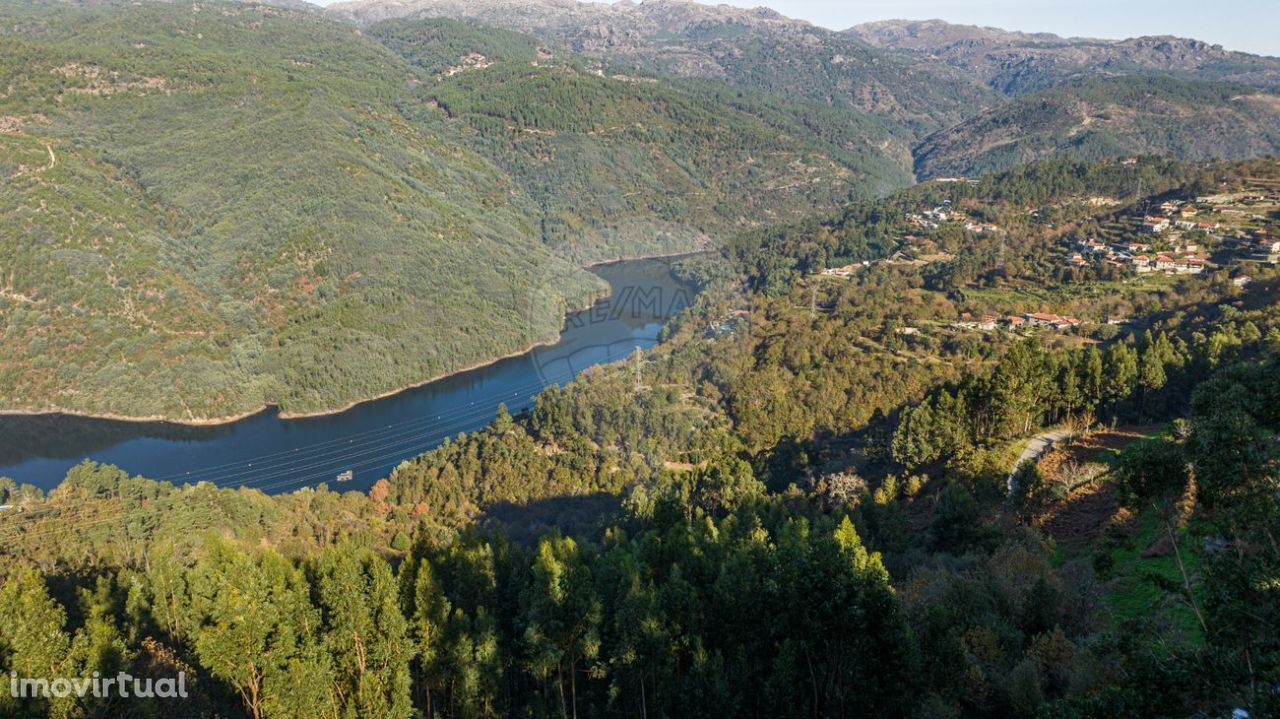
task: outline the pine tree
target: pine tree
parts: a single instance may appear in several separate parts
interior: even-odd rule
[[[1104,400],[1105,375],[1102,355],[1096,348],[1092,346],[1077,355],[1078,361],[1076,369],[1082,401],[1089,411],[1096,411],[1099,405]]]
[[[1118,341],[1108,346],[1104,356],[1105,396],[1110,401],[1119,401],[1130,396],[1134,388],[1138,375],[1138,362],[1137,353],[1130,347]]]
[[[1141,391],[1141,402],[1140,411],[1145,412],[1150,394],[1163,387],[1168,380],[1158,348],[1152,344],[1141,356],[1137,381]]]
[[[451,605],[439,585],[430,561],[424,558],[416,561],[412,600],[413,611],[411,634],[416,646],[417,658],[417,693],[423,698],[428,716],[433,715],[436,695],[443,695],[447,670],[442,664],[444,655],[443,634],[447,622],[451,614]]]

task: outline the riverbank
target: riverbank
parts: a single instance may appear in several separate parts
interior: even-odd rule
[[[284,420],[278,408],[231,423],[214,425],[210,422],[118,421],[94,418],[87,413],[43,413],[36,416],[0,418],[0,475],[49,491],[58,485],[73,466],[87,459],[119,467],[130,474],[183,483],[206,481],[223,486],[255,486],[271,494],[331,481],[338,475],[354,470],[354,480],[342,485],[344,490],[365,491],[404,460],[429,451],[447,439],[485,426],[503,403],[514,413],[532,406],[548,381],[564,382],[595,366],[626,359],[637,346],[655,346],[665,323],[684,305],[663,301],[640,315],[630,312],[569,311],[556,342],[548,344],[552,328],[542,337],[532,333],[511,340],[511,346],[529,344],[533,351],[506,353],[505,358],[471,355],[484,360],[440,377],[355,403],[345,410]],[[598,288],[579,296],[569,307],[585,307],[593,295],[611,297],[624,304],[645,298],[675,296],[690,290],[671,272],[670,259],[617,264],[595,270],[603,281]]]
[[[215,427],[230,424],[252,418],[277,408],[275,404],[266,404],[255,409],[231,416],[215,418],[178,419],[160,416],[147,416],[143,417],[119,415],[108,413],[94,413],[55,407],[36,410],[18,409],[0,409],[0,417],[46,418],[60,416],[81,419],[107,421],[136,424],[166,424],[193,427]]]
[[[554,338],[533,343],[522,349],[445,372],[429,378],[382,392],[374,396],[354,400],[342,406],[307,412],[279,412],[279,404],[267,403],[255,409],[234,415],[215,418],[194,418],[178,419],[160,416],[136,417],[53,408],[40,410],[0,409],[0,417],[45,417],[62,416],[93,420],[99,420],[138,424],[163,424],[192,427],[215,427],[237,423],[276,410],[279,418],[285,420],[319,418],[339,414],[368,403],[394,396],[448,378],[487,367],[511,358],[518,357],[540,348],[553,345],[558,339],[558,334]],[[597,297],[590,305],[567,312],[566,317],[589,309],[603,297]]]
[[[55,407],[36,409],[0,409],[0,417],[29,417],[33,418],[62,416],[80,419],[108,421],[142,425],[160,424],[187,427],[212,428],[234,424],[274,411],[279,419],[286,420],[314,419],[340,414],[369,403],[389,398],[443,380],[487,367],[556,344],[561,336],[558,332],[554,335],[501,355],[487,358],[373,395],[355,399],[340,406],[303,412],[280,411],[279,403],[266,403],[253,409],[231,415],[209,418],[182,418],[158,415],[136,416],[93,412]],[[600,268],[623,263],[666,259],[704,254],[708,249],[636,257],[625,257],[599,260],[581,265],[584,269]],[[589,310],[612,294],[612,289],[598,293],[582,306],[569,308],[564,315],[565,322],[572,315]]]
[[[711,253],[715,250],[708,240],[706,244],[694,249],[688,249],[666,253],[638,256],[625,256],[614,258],[589,261],[579,265],[586,269],[601,267],[622,263],[651,260],[658,260],[685,257],[693,257]]]

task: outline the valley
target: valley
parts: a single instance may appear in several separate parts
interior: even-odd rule
[[[18,719],[124,717],[423,719],[875,716],[905,719],[1257,719],[1280,714],[1280,59],[1152,32],[1194,25],[1194,17],[1105,15],[1129,38],[1095,39],[912,19],[825,28],[766,9],[670,0],[362,0],[336,1],[0,0],[0,674],[0,716]],[[1205,11],[1265,23],[1267,11],[1229,0]],[[1034,7],[1066,29],[1086,7]],[[140,682],[179,686],[179,696],[139,690]]]
[[[897,48],[893,33],[834,33],[773,14],[674,2],[625,7],[494,2],[475,4],[362,2],[319,11],[242,3],[188,8],[160,3],[114,4],[59,13],[41,4],[7,3],[3,100],[7,224],[4,231],[6,340],[0,353],[0,409],[28,414],[51,412],[208,425],[277,407],[288,417],[328,412],[549,341],[565,312],[586,306],[603,288],[580,266],[605,260],[722,248],[737,233],[798,220],[936,176],[975,175],[1066,152],[1089,160],[1164,152],[1187,159],[1236,158],[1271,153],[1280,141],[1280,108],[1267,88],[1266,59],[1231,57],[1248,72],[1224,73],[1222,63],[1159,65],[1184,80],[1130,76],[1077,80],[1044,74],[1045,89],[1006,101],[989,77],[960,78],[953,65],[912,56],[930,34]],[[56,368],[39,359],[51,351],[63,359]]]
[[[5,75],[6,159],[6,341],[0,354],[0,399],[5,409],[209,423],[242,416],[272,405],[293,416],[329,411],[553,339],[565,311],[584,307],[603,289],[578,263],[703,249],[734,228],[784,219],[907,182],[910,175],[870,150],[845,149],[843,139],[815,136],[772,103],[743,101],[712,124],[707,103],[688,90],[600,77],[572,59],[520,77],[511,66],[486,68],[481,86],[465,72],[441,82],[348,26],[305,12],[233,3],[206,11],[163,4],[113,5],[65,13],[10,2]],[[504,91],[508,102],[555,87],[568,100],[593,95],[601,113],[567,128],[555,113],[524,127],[503,127],[499,106],[465,104],[470,93]],[[771,208],[731,208],[724,200],[768,194]],[[574,187],[588,199],[570,208],[557,199]],[[37,359],[52,350],[64,359],[57,371]],[[73,39],[87,25],[99,40],[84,46]],[[796,140],[774,140],[780,122],[795,132]],[[156,385],[175,388],[170,394],[144,391]],[[446,97],[455,117],[438,108]]]

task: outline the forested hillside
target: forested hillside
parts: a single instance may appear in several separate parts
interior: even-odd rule
[[[985,174],[1046,157],[1070,155],[1089,160],[1149,154],[1192,160],[1239,159],[1280,153],[1280,95],[1232,84],[1193,82],[1162,78],[1122,77],[1072,82],[1058,88],[1022,97],[927,138],[915,150],[916,174],[921,177]]]
[[[710,85],[674,86],[651,77],[629,76],[577,62],[544,58],[532,66],[526,61],[498,62],[476,70],[449,72],[423,94],[474,136],[475,146],[511,172],[543,210],[542,239],[565,256],[588,260],[685,251],[709,245],[745,227],[795,220],[819,208],[836,207],[853,197],[870,197],[910,183],[912,177],[903,163],[906,138],[896,137],[866,116],[780,102],[768,96],[737,93]]]
[[[710,247],[738,228],[788,220],[910,182],[906,142],[870,118],[729,91],[624,75],[547,53],[532,38],[458,23],[390,24],[364,32],[313,12],[250,4],[105,3],[92,6],[14,2],[0,5],[0,88],[0,169],[6,178],[0,199],[10,220],[0,232],[0,320],[6,336],[0,354],[0,407],[202,422],[277,405],[287,414],[330,410],[553,339],[567,308],[584,306],[601,290],[600,282],[573,263]]]
[[[561,296],[560,306],[585,303],[599,290],[590,275],[545,271],[564,262],[540,243],[535,208],[498,167],[449,137],[447,128],[409,121],[395,109],[411,70],[393,54],[351,29],[313,15],[260,6],[142,4],[81,8],[53,4],[7,3],[1,24],[5,163],[3,247],[5,340],[0,351],[0,399],[6,409],[63,409],[92,413],[194,420],[240,414],[274,402],[290,413],[329,409],[512,351],[554,335],[562,320],[555,310],[533,318],[509,298],[535,289],[530,276],[575,278],[545,291]]]
[[[835,217],[744,235],[713,267],[698,259],[680,271],[716,279],[643,363],[639,388],[629,367],[602,368],[543,394],[528,416],[499,415],[491,425],[403,465],[366,495],[309,489],[277,497],[204,485],[173,487],[85,463],[50,495],[1,481],[0,660],[25,676],[194,672],[193,713],[235,716],[726,716],[1169,717],[1274,714],[1280,671],[1277,442],[1280,425],[1280,275],[1233,247],[1280,229],[1280,166],[1275,161],[1199,166],[1145,159],[1132,164],[1060,161],[1024,167],[972,183],[927,183],[879,201],[857,202]],[[1102,260],[1074,263],[1069,246],[1101,237],[1111,246],[1212,244],[1213,267],[1195,274],[1138,273]],[[1219,227],[1151,237],[1132,222],[1147,206],[1197,204]],[[116,707],[74,700],[4,704],[11,715],[101,716]],[[1030,437],[1057,437],[1053,447],[1018,464]],[[172,713],[158,699],[145,710]]]

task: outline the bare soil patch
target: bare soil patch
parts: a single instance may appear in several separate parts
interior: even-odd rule
[[[1132,517],[1120,506],[1118,496],[1109,479],[1110,469],[1109,460],[1125,447],[1158,431],[1162,427],[1133,425],[1099,431],[1061,444],[1041,457],[1038,467],[1048,482],[1066,485],[1066,498],[1051,504],[1038,519],[1039,526],[1060,545],[1077,547],[1094,540],[1110,527],[1124,527]]]
[[[1041,529],[1061,545],[1078,546],[1093,540],[1115,521],[1121,519],[1119,503],[1113,486],[1107,482],[1097,481],[1075,491],[1063,501],[1055,503],[1040,520]]]

